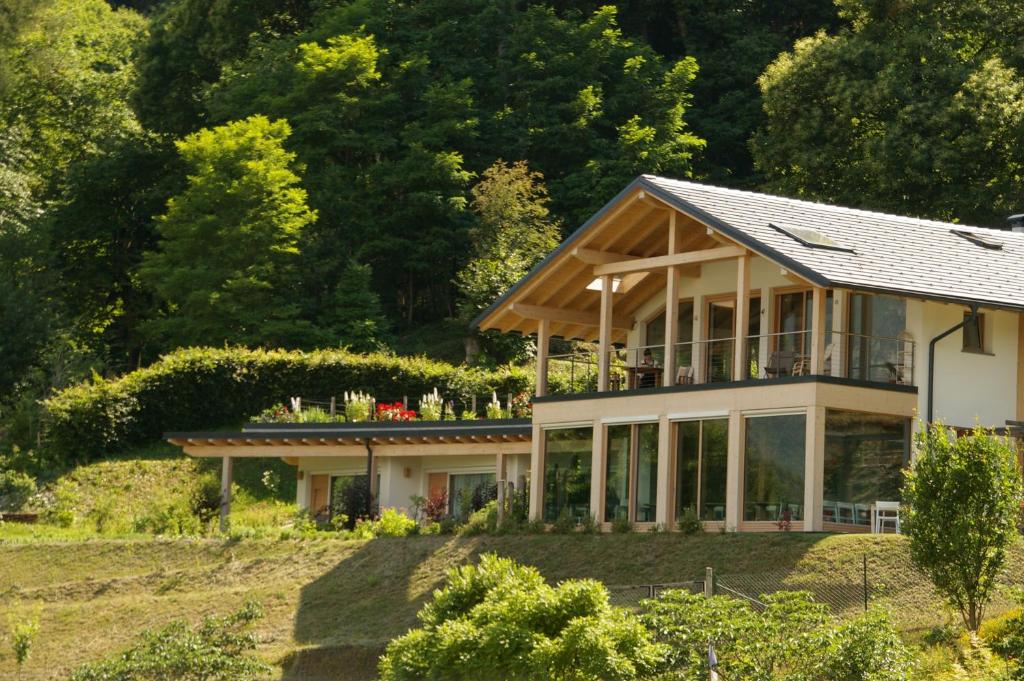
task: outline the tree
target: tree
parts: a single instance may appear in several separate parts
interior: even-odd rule
[[[39,630],[39,618],[36,613],[26,618],[18,618],[12,613],[8,613],[8,621],[12,648],[20,677],[22,669],[30,656],[32,647]]]
[[[1024,141],[1024,81],[1017,37],[1024,28],[1024,16],[1016,4],[993,0],[965,3],[955,0],[917,0],[909,3],[886,0],[841,0],[837,3],[849,26],[830,36],[823,32],[801,40],[767,68],[760,81],[767,121],[752,140],[755,163],[767,179],[766,188],[786,194],[909,215],[1000,226],[1006,214],[1019,212],[1024,173],[1018,151]]]
[[[300,306],[294,295],[297,289],[297,259],[303,231],[317,216],[306,206],[306,192],[297,186],[300,178],[293,169],[294,155],[283,148],[291,129],[287,123],[256,116],[191,135],[176,145],[191,171],[185,191],[168,202],[167,211],[159,220],[160,248],[145,255],[140,274],[166,306],[164,317],[151,323],[151,330],[168,347],[195,344],[301,345],[311,338],[312,327],[298,318]]]
[[[372,273],[370,267],[353,261],[341,274],[333,290],[333,301],[323,311],[317,312],[311,309],[310,314],[314,314],[321,329],[322,344],[331,347],[345,347],[356,352],[368,352],[381,349],[388,337],[389,325],[382,311],[379,297],[372,289]]]
[[[917,459],[907,474],[902,495],[904,526],[910,538],[911,557],[918,568],[928,575],[938,591],[959,611],[969,631],[977,631],[1006,559],[1006,549],[1015,541],[1022,494],[1022,484],[1015,454],[1007,440],[979,427],[968,435],[957,437],[937,422],[917,434]]]
[[[550,214],[548,196],[540,173],[530,171],[526,163],[522,161],[509,165],[500,159],[483,172],[483,178],[472,190],[475,225],[470,234],[472,245],[471,259],[455,278],[461,297],[459,305],[460,315],[467,323],[519,280],[538,262],[558,245],[560,238],[560,225]],[[528,340],[507,338],[494,334],[485,334],[487,350],[499,360],[522,359]]]
[[[567,580],[552,588],[535,568],[519,565],[510,559],[489,554],[481,556],[479,565],[467,565],[449,571],[446,584],[418,613],[421,626],[390,642],[379,664],[381,681],[408,681],[430,679],[558,679],[566,681],[621,681],[644,678],[659,670],[668,649],[651,641],[651,635],[632,614],[609,605],[607,589],[594,580]]]

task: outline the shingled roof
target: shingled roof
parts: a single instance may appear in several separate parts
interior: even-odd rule
[[[749,247],[819,285],[883,292],[963,303],[970,303],[1024,310],[1024,233],[974,227],[861,210],[646,175],[637,179],[650,193]],[[809,247],[776,228],[816,229],[851,251]],[[1001,246],[989,247],[954,232],[962,232]]]
[[[815,285],[920,298],[967,305],[1024,311],[1024,233],[984,228],[886,214],[642,174],[632,182],[518,282],[473,321],[477,327],[524,331],[529,323],[516,324],[514,311],[510,318],[506,304],[521,300],[536,278],[549,276],[553,268],[562,267],[577,247],[586,246],[609,219],[644,193]],[[790,234],[812,229],[835,243],[832,248],[814,246]],[[563,298],[570,299],[579,292],[566,287]]]

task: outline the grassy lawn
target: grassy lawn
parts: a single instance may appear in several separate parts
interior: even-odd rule
[[[904,539],[895,537],[803,535],[709,535],[695,536],[633,534],[596,536],[420,537],[350,541],[332,539],[275,541],[161,540],[94,540],[41,541],[0,544],[0,611],[38,612],[42,628],[27,669],[37,678],[63,678],[69,668],[120,649],[139,631],[182,616],[191,619],[236,608],[250,597],[262,601],[268,617],[260,623],[261,653],[282,668],[282,679],[330,680],[371,678],[376,653],[388,639],[414,625],[417,608],[442,581],[445,570],[491,550],[537,566],[550,580],[592,576],[612,586],[701,580],[705,566],[713,566],[725,584],[750,590],[769,584],[835,586],[838,606],[856,610],[863,559],[866,554],[874,602],[888,606],[902,630],[912,639],[947,618],[927,583],[911,569]],[[5,640],[0,651],[0,678],[14,678],[13,659]],[[1010,574],[1024,574],[1024,550],[1012,553]]]

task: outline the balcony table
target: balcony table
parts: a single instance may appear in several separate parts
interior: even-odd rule
[[[663,367],[655,365],[644,366],[628,367],[628,374],[629,388],[634,389],[644,387],[656,387],[662,385]],[[652,377],[654,381],[644,380],[648,377]],[[649,385],[642,385],[645,383],[649,383]]]

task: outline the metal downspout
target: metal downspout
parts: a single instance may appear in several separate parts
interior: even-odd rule
[[[931,339],[929,346],[928,375],[927,414],[926,424],[930,426],[933,421],[934,403],[934,379],[935,347],[938,342],[977,319],[978,315],[978,308],[977,304],[973,304],[969,307],[971,311],[969,316],[959,323]]]
[[[366,516],[369,520],[373,518],[373,496],[374,480],[372,479],[373,467],[373,452],[369,437],[364,441],[367,453],[367,501]]]

